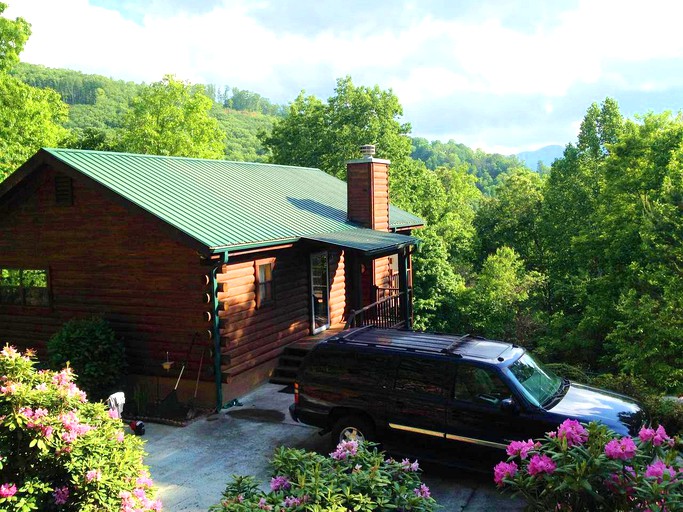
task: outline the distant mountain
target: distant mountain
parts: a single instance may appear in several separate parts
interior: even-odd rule
[[[521,152],[516,155],[523,163],[532,170],[536,170],[538,166],[538,162],[541,161],[544,165],[549,166],[552,164],[555,159],[562,157],[564,147],[559,145],[549,145],[534,151]]]

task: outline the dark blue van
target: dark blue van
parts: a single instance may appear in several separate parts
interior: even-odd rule
[[[545,367],[523,348],[513,344],[466,335],[458,336],[399,330],[364,327],[342,332],[317,344],[302,363],[295,386],[295,402],[289,410],[295,420],[332,432],[332,445],[348,437],[379,441],[391,452],[456,464],[479,462],[487,464],[505,457],[503,451],[510,441],[541,437],[568,418],[584,422],[599,420],[620,435],[636,435],[644,420],[644,414],[639,404],[629,397],[579,384],[559,377]]]

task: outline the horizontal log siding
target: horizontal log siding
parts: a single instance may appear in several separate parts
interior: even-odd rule
[[[221,288],[219,297],[222,307],[220,312],[222,355],[224,376],[228,380],[277,358],[285,346],[309,334],[311,327],[309,253],[298,248],[260,253],[229,259],[216,276]],[[330,312],[333,323],[342,322],[345,315],[346,295],[343,252],[330,252]],[[256,308],[256,259],[274,258],[272,275],[275,303]]]
[[[45,343],[68,319],[98,314],[104,316],[125,341],[130,373],[153,374],[160,372],[160,365],[168,350],[170,359],[182,362],[194,332],[202,333],[198,342],[206,343],[208,324],[203,315],[208,308],[202,301],[204,290],[202,279],[209,269],[201,266],[195,251],[173,240],[160,229],[160,221],[140,214],[134,214],[106,198],[98,191],[77,180],[73,181],[73,206],[55,206],[54,172],[50,169],[36,173],[22,185],[26,190],[21,200],[10,204],[0,212],[0,267],[48,268],[53,301],[50,308],[21,308],[0,305],[0,341],[37,349],[40,357],[45,359]],[[193,352],[186,375],[193,376],[202,350],[198,347]]]

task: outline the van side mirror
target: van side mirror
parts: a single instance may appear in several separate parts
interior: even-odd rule
[[[510,414],[515,414],[519,412],[519,408],[513,398],[507,398],[500,401],[500,407],[503,412]]]

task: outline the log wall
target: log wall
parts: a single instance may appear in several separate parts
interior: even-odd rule
[[[23,347],[35,347],[40,358],[45,358],[45,343],[68,319],[102,314],[125,341],[130,373],[154,374],[162,372],[160,364],[168,351],[170,360],[182,361],[195,332],[202,334],[199,342],[207,343],[201,280],[207,269],[199,265],[199,258],[195,251],[171,238],[162,229],[162,222],[147,215],[137,214],[110,200],[85,180],[73,180],[73,206],[56,206],[54,185],[55,171],[47,169],[32,173],[9,201],[0,206],[0,267],[48,269],[52,300],[51,307],[24,307],[0,305],[0,341]],[[187,375],[196,375],[195,367],[201,354],[201,347],[196,347],[191,356]]]
[[[284,346],[310,334],[311,322],[310,271],[309,252],[302,249],[294,248],[286,250],[267,252],[230,258],[216,276],[220,288],[219,299],[221,305],[220,318],[221,322],[222,370],[227,380],[232,379],[247,371],[271,362],[280,355]],[[330,301],[330,316],[332,325],[344,322],[346,307],[346,296],[344,258],[343,251],[329,253]],[[274,302],[257,308],[256,297],[256,261],[262,259],[271,259],[273,263],[272,275]]]

